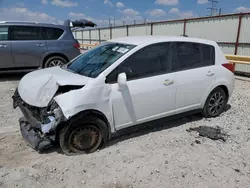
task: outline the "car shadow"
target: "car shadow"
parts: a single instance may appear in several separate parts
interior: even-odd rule
[[[144,124],[136,126],[136,127],[125,129],[127,130],[120,131],[116,134],[113,137],[106,145],[101,148],[102,149],[106,148],[104,147],[109,147],[123,141],[133,138],[138,137],[149,134],[149,133],[158,132],[176,127],[178,127],[191,122],[200,120],[204,117],[201,116],[201,114],[194,114],[192,115],[180,117],[171,117],[171,119],[167,118],[165,118],[148,123],[144,125]]]
[[[158,132],[176,127],[181,126],[187,123],[189,123],[200,120],[204,118],[201,113],[194,113],[192,114],[186,113],[174,116],[165,118],[148,123],[144,125],[144,124],[139,125],[135,127],[127,129],[124,130],[119,132],[115,135],[113,137],[105,146],[101,147],[101,149],[114,145],[125,140],[127,140],[133,138],[142,136],[150,133],[157,132]],[[231,105],[229,104],[228,104],[226,105],[224,113],[231,109]]]
[[[107,143],[102,145],[99,150],[101,150],[111,146],[115,145],[120,142],[133,138],[138,137],[149,134],[149,133],[158,132],[176,127],[182,126],[182,125],[203,119],[204,118],[199,111],[195,113],[193,112],[187,112],[189,113],[185,113],[169,117],[164,118],[146,123],[135,126],[130,128],[124,129],[122,131],[118,131],[117,133],[112,135],[112,139],[107,142]],[[39,153],[42,154],[47,154],[51,153],[56,152],[59,154],[64,154],[60,148],[58,143],[51,148],[45,151]],[[229,104],[228,104],[225,109],[224,113],[231,109],[231,105]],[[71,154],[74,155],[80,155],[78,154]]]
[[[23,72],[21,73],[1,73],[0,76],[0,82],[7,81],[17,81],[21,80],[22,77],[26,74],[28,74]]]

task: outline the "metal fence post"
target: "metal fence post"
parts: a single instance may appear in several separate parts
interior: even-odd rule
[[[83,33],[83,29],[81,32],[82,38],[81,42],[82,41],[83,44],[84,42]]]
[[[99,43],[101,43],[101,39],[100,28],[98,30],[99,39]]]
[[[91,45],[91,30],[89,30],[89,41]]]
[[[112,27],[110,27],[110,39],[112,39]]]
[[[127,36],[129,36],[129,26],[128,25],[126,26]]]
[[[184,19],[184,23],[183,32],[183,36],[187,35],[186,34],[186,29],[187,19]]]
[[[151,25],[151,32],[150,32],[152,36],[153,34],[153,23],[149,24]]]
[[[240,14],[239,17],[238,28],[236,40],[235,46],[235,50],[234,55],[237,55],[238,51],[239,43],[241,28],[243,14]]]

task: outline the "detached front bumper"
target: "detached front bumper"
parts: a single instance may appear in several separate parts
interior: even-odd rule
[[[43,151],[53,146],[53,142],[55,141],[55,135],[54,131],[49,130],[53,124],[54,125],[55,121],[51,122],[53,121],[48,122],[48,124],[43,124],[38,120],[36,119],[32,113],[32,112],[22,100],[18,94],[17,90],[13,97],[13,106],[14,108],[19,107],[24,117],[20,118],[19,120],[20,130],[23,138],[29,145],[29,146],[38,151]]]
[[[32,148],[38,151],[42,151],[47,149],[53,146],[52,141],[50,138],[43,134],[42,135],[40,130],[35,128],[31,126],[27,120],[23,117],[19,119],[20,130],[23,138]]]

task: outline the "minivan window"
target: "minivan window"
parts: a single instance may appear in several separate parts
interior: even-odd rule
[[[170,43],[158,43],[146,47],[136,52],[125,60],[122,64],[120,64],[108,77],[106,82],[111,83],[116,82],[118,74],[122,72],[125,72],[127,76],[127,80],[137,79],[161,74],[169,72],[170,70],[169,51]]]
[[[191,69],[206,66],[213,65],[215,62],[215,51],[213,46],[203,44],[199,43],[185,42],[177,42],[173,43],[172,67],[172,71],[178,71]]]
[[[63,34],[64,30],[57,28],[46,27],[42,27],[43,35],[43,39],[46,40],[56,40]]]
[[[81,55],[67,65],[67,69],[68,69],[76,73],[78,73],[82,75],[94,78],[96,77],[107,68],[125,54],[135,47],[134,45],[123,44],[119,43],[112,43],[106,42],[92,49]]]
[[[3,41],[8,40],[8,27],[6,26],[1,26],[0,29],[0,41]]]
[[[10,40],[39,40],[41,39],[40,32],[40,27],[26,26],[12,26],[11,29]]]

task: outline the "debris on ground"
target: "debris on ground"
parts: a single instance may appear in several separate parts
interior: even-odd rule
[[[213,140],[221,140],[225,142],[227,140],[228,136],[228,135],[222,132],[222,128],[218,126],[216,127],[200,126],[198,127],[192,128],[192,127],[188,129],[187,128],[187,132],[190,132],[195,131],[199,133],[199,136],[205,137],[209,138]],[[197,144],[201,142],[199,140],[198,143],[195,141]]]

